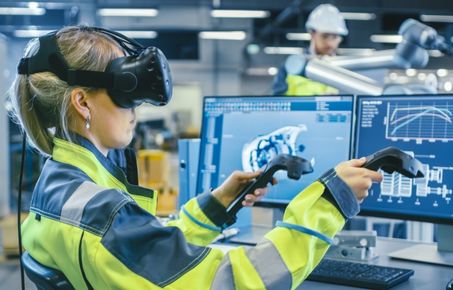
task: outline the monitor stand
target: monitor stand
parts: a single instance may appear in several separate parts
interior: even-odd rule
[[[270,231],[272,230],[272,226],[258,225],[249,225],[247,226],[239,227],[239,233],[236,235],[228,239],[229,244],[230,243],[234,243],[243,245],[254,246],[258,243],[263,240],[264,236]]]
[[[262,202],[259,206],[254,206],[251,211],[251,222],[239,225],[239,233],[236,235],[228,239],[228,242],[233,243],[245,245],[253,246],[260,242],[268,232],[272,230],[277,220],[282,220],[284,212],[286,205],[278,206],[274,204],[264,205],[264,207]],[[240,211],[246,210],[245,208]]]
[[[443,265],[448,266],[453,266],[453,226],[449,225],[438,225],[438,241],[437,245],[425,244],[421,244],[417,245],[401,250],[388,254],[391,258],[407,260],[426,263]]]

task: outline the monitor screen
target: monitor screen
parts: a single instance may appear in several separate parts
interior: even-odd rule
[[[296,181],[288,179],[285,172],[277,172],[275,176],[280,183],[271,188],[263,202],[274,204],[286,204],[299,192],[322,175],[326,171],[340,162],[348,159],[350,155],[350,149],[353,106],[353,96],[288,97],[284,96],[261,96],[259,97],[205,97],[204,104],[197,189],[198,193],[205,192],[220,185],[234,170],[255,171],[264,166],[275,156],[281,153],[297,155],[311,161],[314,169],[313,173],[302,176],[300,180]]]
[[[416,95],[414,96],[382,96],[378,97],[362,96],[357,97],[357,114],[355,148],[354,156],[359,157],[368,155],[387,146],[395,146],[419,159],[423,164],[425,172],[425,178],[410,179],[396,173],[392,174],[383,173],[384,179],[382,183],[373,185],[369,192],[369,197],[361,204],[362,214],[444,223],[453,223],[453,206],[451,202],[453,183],[453,95]]]

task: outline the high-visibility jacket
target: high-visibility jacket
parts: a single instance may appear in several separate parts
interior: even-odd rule
[[[276,95],[299,96],[322,95],[337,94],[340,92],[335,88],[331,87],[322,83],[314,81],[299,75],[292,75],[288,74],[284,65],[279,69],[278,73],[274,79],[273,86],[273,94]]]
[[[131,168],[125,164],[120,165],[117,158],[106,158],[87,140],[79,136],[74,143],[55,138],[52,157],[46,161],[32,196],[29,216],[22,225],[23,241],[24,246],[31,256],[44,265],[61,270],[76,289],[280,289],[294,289],[304,280],[324,255],[332,238],[344,225],[345,219],[357,213],[358,205],[349,187],[331,170],[319,180],[297,195],[287,208],[283,220],[255,247],[248,249],[238,247],[225,254],[219,249],[207,247],[218,234],[226,220],[226,209],[209,193],[201,194],[183,206],[178,220],[173,221],[164,226],[155,218],[156,198],[153,191],[130,183],[122,168]]]

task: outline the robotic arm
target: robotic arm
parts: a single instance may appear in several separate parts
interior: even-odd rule
[[[402,41],[397,45],[396,49],[379,51],[367,56],[359,58],[355,56],[346,56],[332,57],[324,59],[312,58],[302,55],[293,55],[288,58],[285,65],[288,74],[301,75],[316,81],[324,83],[337,88],[342,91],[357,94],[363,94],[378,95],[385,93],[382,87],[378,83],[371,79],[349,70],[383,68],[389,67],[410,68],[421,68],[427,65],[429,58],[428,50],[432,50],[436,49],[448,55],[453,55],[453,46],[449,43],[432,28],[413,19],[407,19],[400,27],[399,33],[402,37]]]
[[[437,33],[434,29],[424,24],[413,19],[409,19],[404,21],[399,30],[399,34],[403,36],[403,39],[410,43],[416,44],[425,49],[430,50],[438,50],[447,55],[452,56],[453,54],[453,47],[451,43],[447,42],[445,38]]]

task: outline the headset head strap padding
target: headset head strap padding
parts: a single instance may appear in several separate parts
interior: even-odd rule
[[[67,75],[68,65],[60,51],[56,39],[56,32],[53,32],[39,38],[39,48],[36,54],[28,58],[21,58],[18,68],[18,73],[28,75],[41,72],[51,72],[58,76],[61,79],[67,81]]]

